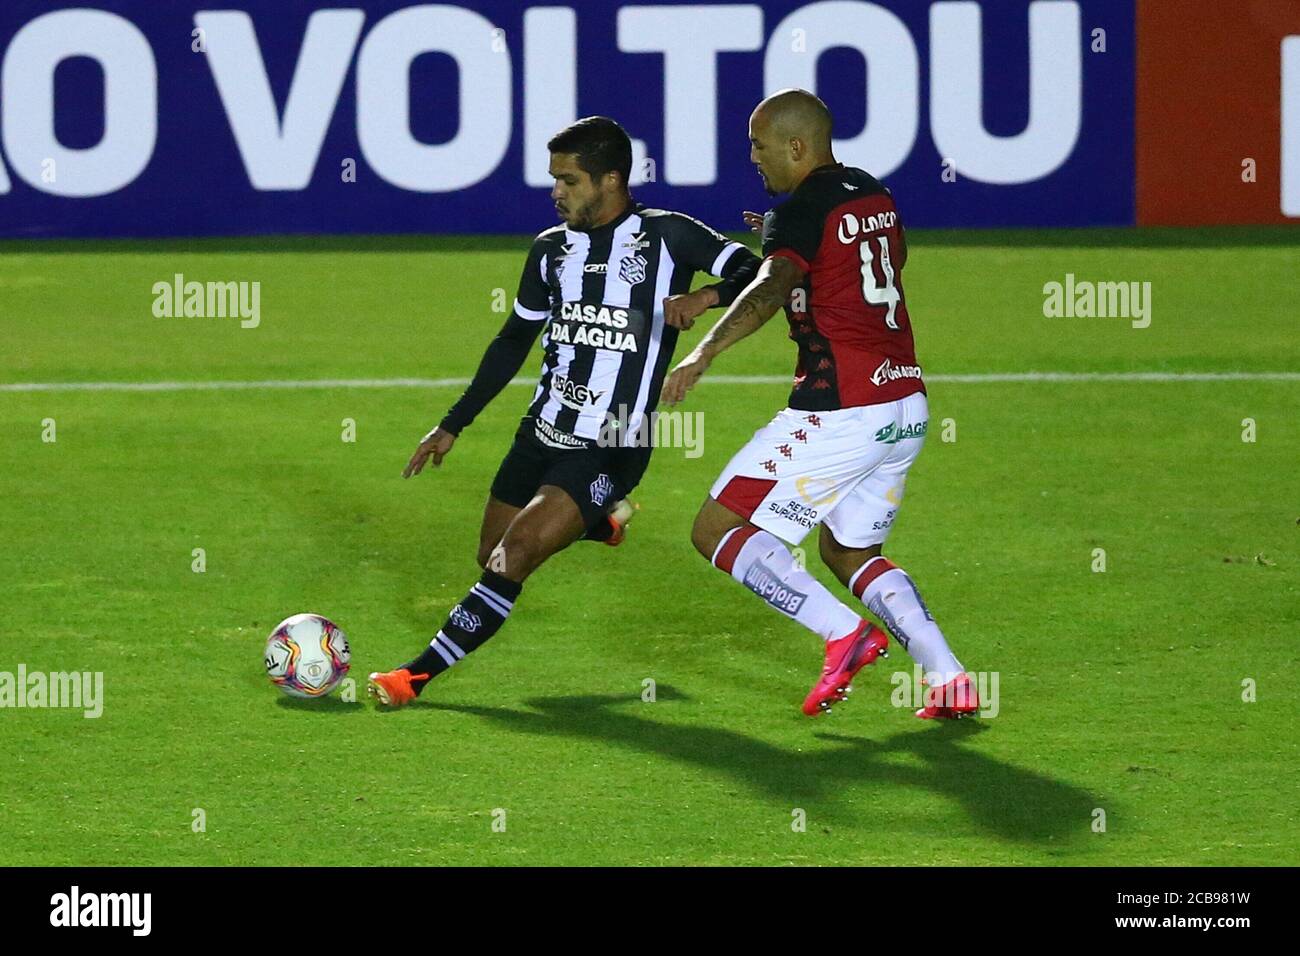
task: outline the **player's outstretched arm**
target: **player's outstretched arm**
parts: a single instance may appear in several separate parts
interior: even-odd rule
[[[702,376],[716,356],[762,326],[784,305],[790,294],[803,280],[805,271],[784,255],[764,259],[755,279],[736,299],[695,349],[675,367],[663,386],[660,399],[667,405],[678,404]]]
[[[459,435],[514,377],[522,365],[545,322],[522,317],[516,312],[512,312],[502,329],[488,346],[470,385],[437,427],[425,435],[403,471],[404,479],[419,474],[430,458],[435,467],[439,466]]]
[[[755,277],[761,260],[742,244],[731,239],[701,222],[684,214],[674,213],[665,219],[665,237],[671,241],[669,247],[675,260],[695,271],[706,272],[719,278],[720,282],[702,287],[691,292],[668,296],[663,301],[664,322],[669,326],[683,331],[692,328],[697,318],[710,308],[729,306],[741,291],[749,285]]]
[[[670,326],[683,330],[689,330],[694,326],[696,318],[709,309],[721,306],[729,306],[757,275],[761,260],[746,248],[742,247],[731,255],[723,268],[721,282],[702,287],[690,293],[669,296],[663,300],[665,322]]]

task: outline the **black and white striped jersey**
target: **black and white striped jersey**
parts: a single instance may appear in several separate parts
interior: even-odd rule
[[[545,324],[541,376],[526,417],[533,418],[538,439],[554,447],[586,447],[597,442],[630,445],[655,405],[676,344],[677,330],[664,324],[663,299],[690,290],[695,272],[704,271],[719,277],[735,273],[738,264],[757,259],[747,248],[685,214],[635,205],[613,222],[589,231],[574,231],[562,225],[543,231],[534,240],[519,285],[513,311],[522,319]]]

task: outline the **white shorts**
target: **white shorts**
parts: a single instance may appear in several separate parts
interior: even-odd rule
[[[884,543],[901,503],[907,470],[920,452],[928,426],[928,405],[925,393],[916,392],[898,401],[822,412],[784,409],[731,459],[711,489],[710,496],[742,518],[792,544],[797,544],[817,525],[825,521],[838,543],[851,548],[864,548]]]

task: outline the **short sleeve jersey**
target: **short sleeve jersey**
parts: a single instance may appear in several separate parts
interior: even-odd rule
[[[789,404],[793,408],[819,411],[889,402],[926,389],[916,359],[911,325],[902,284],[905,249],[903,228],[890,191],[866,171],[838,164],[820,167],[808,175],[789,198],[764,216],[763,256],[788,258],[805,271],[805,278],[785,306],[791,337],[798,347],[798,362]]]
[[[681,213],[636,205],[611,223],[586,232],[560,226],[544,231],[534,240],[521,276],[513,309],[521,318],[545,324],[543,338],[544,359],[538,386],[528,412],[543,440],[559,447],[584,447],[609,435],[609,420],[619,423],[622,444],[635,441],[637,431],[655,409],[679,332],[664,322],[663,299],[689,290],[697,271],[720,277],[729,262],[755,258],[748,249],[695,219]]]

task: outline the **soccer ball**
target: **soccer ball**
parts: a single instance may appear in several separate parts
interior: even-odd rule
[[[264,661],[269,678],[286,693],[298,698],[317,698],[327,696],[347,674],[350,668],[350,648],[345,633],[325,617],[309,613],[302,613],[287,618],[276,627],[268,638]]]

